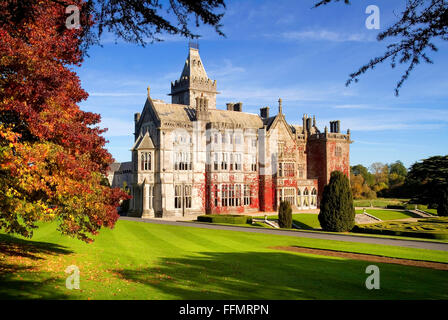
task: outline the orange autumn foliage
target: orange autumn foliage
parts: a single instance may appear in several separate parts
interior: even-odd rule
[[[97,126],[100,121],[100,115],[80,110],[78,103],[87,98],[88,94],[81,88],[78,76],[69,68],[82,64],[82,53],[80,49],[82,29],[68,29],[63,27],[66,17],[64,3],[83,5],[81,1],[41,1],[29,2],[32,7],[32,16],[17,17],[10,14],[10,2],[0,4],[1,15],[4,22],[0,27],[0,229],[30,237],[38,221],[57,221],[59,230],[64,234],[74,236],[84,241],[91,241],[103,225],[112,228],[118,218],[117,209],[120,200],[130,197],[119,189],[112,189],[104,183],[104,176],[113,158],[105,148],[106,140],[101,135],[104,131]]]

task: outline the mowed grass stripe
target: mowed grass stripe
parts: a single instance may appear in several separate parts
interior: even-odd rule
[[[371,262],[301,253],[292,253],[268,248],[274,246],[302,246],[374,253],[394,256],[403,255],[407,258],[423,252],[434,260],[439,259],[438,252],[386,246],[381,246],[274,235],[222,230],[214,230],[123,221],[119,221],[113,230],[102,230],[94,243],[88,245],[72,239],[55,242],[74,252],[82,270],[81,281],[82,292],[69,293],[69,298],[94,299],[427,299],[446,299],[448,283],[447,272],[422,268],[378,263],[381,274],[381,290],[367,290],[364,283],[367,276],[364,270]],[[66,292],[64,264],[60,268],[61,279],[54,284],[40,285],[49,275],[45,273],[33,273],[38,285],[22,294],[20,298],[33,297],[59,298]],[[14,277],[7,274],[0,278],[0,288],[11,288],[11,282],[18,289],[32,273],[20,269]],[[62,239],[56,231],[49,233],[45,230],[49,238],[40,237],[38,241],[53,242],[49,239]],[[15,298],[16,292],[0,289],[0,298]],[[47,255],[44,264],[56,263],[61,255]],[[71,257],[66,262],[74,262]],[[447,252],[441,252],[446,258]],[[16,263],[21,261],[7,260]]]

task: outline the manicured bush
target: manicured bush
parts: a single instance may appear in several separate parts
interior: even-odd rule
[[[448,216],[448,190],[445,190],[441,192],[437,206],[437,212],[438,216]]]
[[[352,229],[355,223],[355,210],[353,204],[352,194],[349,181],[346,175],[339,171],[333,171],[331,175],[329,184],[324,187],[320,210],[318,217],[321,226],[323,230],[328,231],[342,232],[349,231]]]
[[[278,223],[281,229],[282,228],[292,228],[292,209],[290,203],[285,201],[281,201],[280,204],[278,212]]]
[[[230,215],[222,214],[224,215],[216,214],[214,215],[202,215],[197,217],[197,221],[203,222],[218,223],[239,224],[252,224],[252,217],[241,215]]]

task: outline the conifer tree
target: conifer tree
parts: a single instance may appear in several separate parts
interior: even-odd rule
[[[448,216],[448,190],[445,190],[441,192],[441,196],[440,196],[437,208],[437,212],[439,216]]]
[[[278,214],[278,221],[280,228],[292,228],[292,209],[290,203],[285,201],[281,201],[280,204]]]
[[[355,212],[350,184],[348,178],[341,171],[333,171],[331,175],[329,184],[324,187],[320,210],[318,217],[322,229],[326,231],[343,232],[350,231],[354,225]]]

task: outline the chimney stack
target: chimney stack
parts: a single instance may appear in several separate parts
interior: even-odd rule
[[[269,119],[269,106],[264,107],[260,108],[260,114],[261,118],[267,119],[268,117]]]

